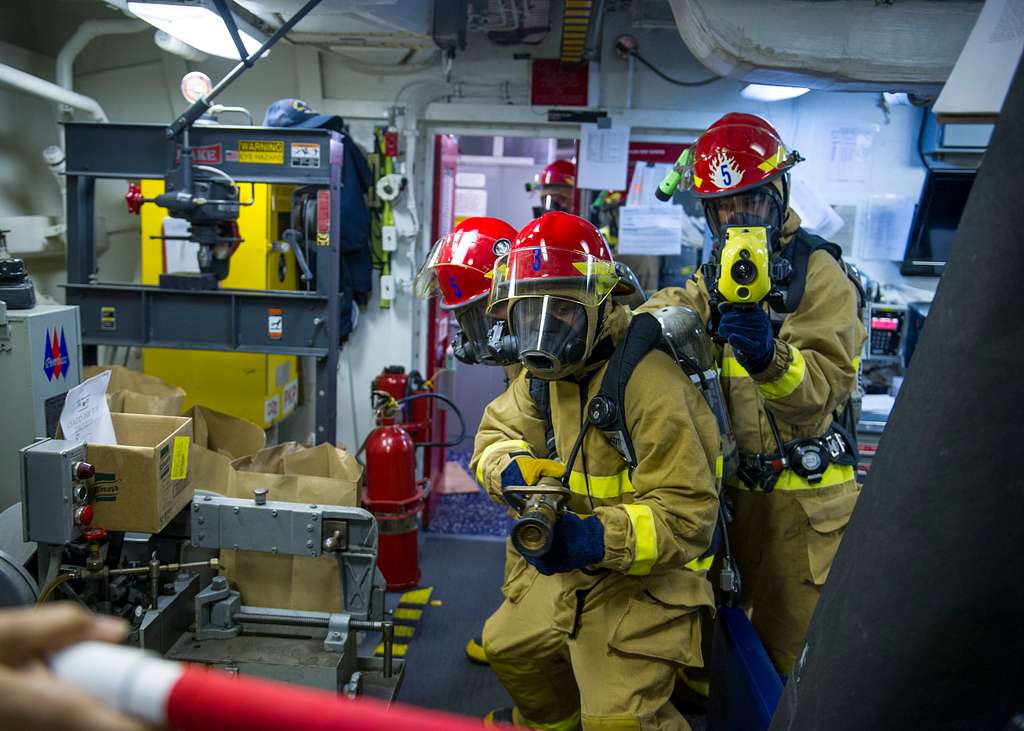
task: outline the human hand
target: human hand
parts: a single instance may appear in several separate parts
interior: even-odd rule
[[[48,655],[75,643],[88,640],[118,642],[124,637],[128,626],[121,620],[106,616],[92,614],[74,604],[58,603],[39,608],[0,610],[0,728],[16,731],[145,731],[150,728],[111,709],[72,686],[57,680],[47,667]]]

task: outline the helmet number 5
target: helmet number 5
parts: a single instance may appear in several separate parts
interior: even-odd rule
[[[535,248],[533,252],[531,267],[532,271],[536,272],[540,270],[542,266],[541,256],[542,256],[540,248]]]
[[[728,169],[727,164],[722,164],[720,168],[721,175],[723,183],[727,186],[731,186],[731,173]]]

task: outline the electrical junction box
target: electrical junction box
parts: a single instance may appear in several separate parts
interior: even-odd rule
[[[0,414],[0,511],[20,500],[20,450],[42,437],[54,437],[68,389],[80,384],[82,378],[79,310],[77,306],[41,305],[23,310],[8,310],[0,301],[0,381],[3,385],[4,402]]]

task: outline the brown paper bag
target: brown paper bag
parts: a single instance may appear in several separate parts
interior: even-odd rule
[[[83,369],[83,377],[87,379],[107,370],[112,371],[107,390],[108,405],[113,413],[129,413],[174,416],[179,416],[186,393],[183,389],[166,383],[162,379],[120,366],[88,366]]]
[[[285,443],[258,452],[233,464],[228,497],[251,498],[256,488],[267,488],[268,499],[311,504],[358,506],[362,468],[352,455],[329,444],[306,448],[294,443]],[[221,564],[230,582],[239,590],[246,605],[310,611],[335,612],[341,609],[341,591],[338,564],[333,557],[276,556],[265,553],[221,550]]]
[[[231,460],[249,455],[262,449],[265,442],[265,433],[259,426],[243,419],[197,405],[187,412],[185,416],[191,416],[194,429],[191,474],[195,489],[227,495],[231,490],[231,482],[234,478],[234,470],[231,465]]]
[[[194,436],[194,444],[226,456],[231,459],[243,458],[264,449],[266,435],[261,427],[244,419],[220,412],[205,406],[195,405],[185,415],[193,418]]]

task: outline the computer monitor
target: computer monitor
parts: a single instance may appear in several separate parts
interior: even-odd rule
[[[975,171],[943,171],[931,170],[928,174],[916,212],[901,270],[904,275],[940,276],[952,250],[952,246],[962,213],[975,178]]]

